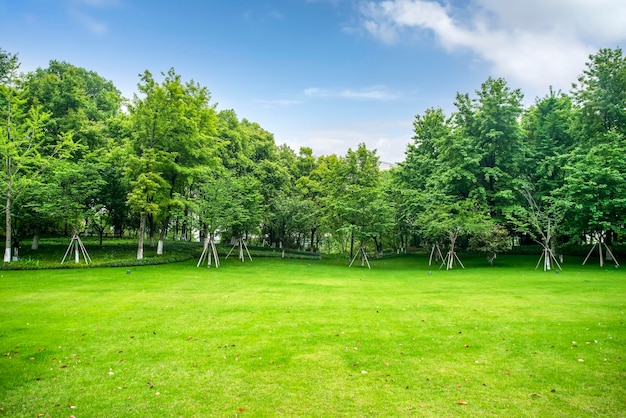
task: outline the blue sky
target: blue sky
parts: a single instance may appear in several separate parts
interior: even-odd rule
[[[173,67],[184,80],[193,80],[208,88],[219,109],[234,109],[239,117],[256,122],[275,136],[275,140],[298,150],[300,146],[310,146],[316,155],[341,154],[363,142],[377,151],[382,161],[393,163],[403,160],[406,146],[411,140],[413,118],[429,107],[441,107],[450,114],[456,92],[472,94],[488,76],[504,77],[511,87],[523,89],[528,104],[547,93],[550,86],[567,92],[583,69],[588,56],[602,47],[624,47],[626,43],[626,1],[620,0],[211,0],[0,0],[0,48],[19,55],[23,72],[46,66],[51,59],[62,60],[96,72],[113,83],[130,99],[135,91],[139,73],[147,69],[156,75]]]

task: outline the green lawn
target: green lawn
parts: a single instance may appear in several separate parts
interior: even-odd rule
[[[0,417],[20,417],[293,416],[494,416],[521,417],[624,416],[626,409],[626,269],[567,263],[561,273],[534,271],[536,257],[511,256],[498,258],[495,267],[488,267],[483,259],[464,259],[467,268],[444,271],[427,266],[427,257],[413,255],[373,261],[371,270],[347,266],[347,260],[288,260],[256,258],[253,263],[224,260],[221,269],[196,268],[195,261],[156,266],[66,270],[0,271]]]

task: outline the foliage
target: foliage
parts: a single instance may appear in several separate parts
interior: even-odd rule
[[[483,230],[477,232],[472,235],[469,240],[469,250],[475,252],[483,253],[487,254],[487,258],[490,265],[492,265],[497,256],[497,253],[505,253],[512,249],[512,238],[505,227],[497,223],[493,223],[488,227]]]
[[[148,69],[139,75],[138,91],[131,100],[123,99],[114,84],[92,71],[53,59],[46,67],[20,75],[17,56],[0,49],[0,124],[2,163],[0,178],[5,204],[5,260],[11,261],[11,250],[32,234],[34,244],[39,234],[69,234],[73,228],[97,234],[138,237],[137,257],[142,259],[144,238],[162,254],[164,241],[195,240],[198,236],[245,237],[253,244],[354,254],[355,247],[366,247],[379,255],[413,246],[450,243],[450,254],[470,240],[475,247],[494,254],[487,246],[505,245],[505,231],[520,233],[525,244],[530,236],[544,243],[545,226],[534,225],[525,190],[529,189],[540,213],[567,210],[559,227],[559,241],[580,242],[590,234],[606,236],[609,243],[623,240],[626,205],[624,200],[626,113],[626,62],[621,49],[602,49],[592,56],[570,93],[550,91],[524,111],[523,94],[501,78],[488,78],[473,94],[457,93],[454,111],[448,115],[440,108],[428,108],[413,120],[413,138],[399,167],[382,172],[377,152],[361,144],[341,155],[316,156],[309,146],[295,151],[287,145],[277,145],[273,134],[230,109],[218,110],[207,87],[185,80],[172,69],[155,76]]]

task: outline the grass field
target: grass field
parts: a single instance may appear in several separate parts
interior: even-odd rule
[[[0,272],[0,417],[315,416],[452,416],[519,417],[626,416],[626,269],[567,263],[561,273],[534,271],[536,257],[511,256],[498,258],[496,267],[488,267],[483,259],[464,259],[467,268],[443,271],[427,266],[426,257],[413,255],[373,261],[371,270],[347,266],[346,260],[288,260],[257,258],[251,264],[225,260],[219,269],[196,268],[195,261],[155,266],[113,268]]]

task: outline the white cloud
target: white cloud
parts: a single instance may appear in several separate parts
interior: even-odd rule
[[[356,90],[352,89],[327,89],[315,87],[308,88],[304,90],[304,94],[310,97],[333,98],[347,99],[366,100],[377,100],[382,101],[393,100],[399,97],[399,95],[382,86],[374,86]]]
[[[69,13],[76,21],[84,27],[90,32],[97,35],[101,35],[107,32],[108,26],[103,22],[97,20],[88,15],[77,10],[73,10]]]
[[[622,0],[527,0],[523,1],[473,0],[461,9],[439,3],[433,0],[387,0],[364,2],[361,7],[362,27],[383,42],[396,42],[407,32],[426,31],[432,33],[440,44],[449,52],[457,50],[469,50],[492,65],[493,76],[502,76],[532,91],[545,90],[549,84],[559,88],[567,88],[583,69],[587,57],[601,47],[615,47],[614,43],[626,42],[626,3]]]
[[[92,13],[93,9],[102,9],[122,6],[121,5],[122,0],[70,0],[68,3],[68,12],[71,17],[90,32],[96,35],[100,35],[105,34],[108,30],[108,25],[104,22],[93,17]]]
[[[295,131],[287,133],[284,137],[288,138],[287,145],[296,150],[303,146],[310,147],[316,155],[328,155],[335,154],[343,157],[349,148],[356,149],[360,143],[365,143],[368,149],[377,151],[380,161],[393,164],[405,159],[404,153],[411,136],[411,121],[403,120],[373,120],[368,123],[364,123],[342,126],[327,126],[320,128]]]

